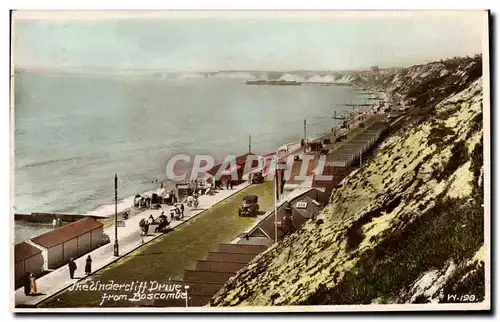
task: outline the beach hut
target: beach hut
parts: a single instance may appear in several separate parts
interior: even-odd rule
[[[27,273],[33,273],[36,277],[40,276],[43,270],[44,263],[44,259],[42,255],[42,250],[32,245],[27,242],[22,242],[14,245],[15,272],[15,288],[20,287],[23,283],[23,279]]]
[[[41,247],[43,256],[45,260],[46,269],[55,269],[68,263],[70,258],[77,258],[99,247],[105,243],[102,223],[92,217],[87,217],[77,221],[66,225],[31,239],[32,242]]]

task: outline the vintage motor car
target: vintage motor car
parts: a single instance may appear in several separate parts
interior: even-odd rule
[[[262,174],[262,172],[257,172],[259,173],[255,173],[252,178],[252,184],[257,184],[262,183],[264,182],[264,178]]]
[[[243,198],[243,203],[241,207],[239,208],[238,212],[239,216],[243,217],[246,216],[255,216],[258,214],[259,208],[258,200],[258,196],[252,195],[248,195]]]

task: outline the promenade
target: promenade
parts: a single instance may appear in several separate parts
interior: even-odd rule
[[[162,209],[158,209],[152,210],[148,209],[132,216],[125,221],[125,227],[118,227],[118,238],[120,250],[119,257],[114,257],[115,226],[112,225],[104,229],[104,233],[108,235],[110,239],[109,243],[75,260],[78,267],[74,279],[70,279],[67,264],[42,277],[37,280],[37,288],[40,295],[34,296],[25,296],[23,288],[17,289],[15,293],[15,307],[35,307],[57,294],[68,288],[80,280],[86,278],[84,271],[85,260],[89,254],[92,258],[92,272],[95,272],[122,258],[143,245],[163,235],[159,233],[154,233],[155,226],[150,227],[149,235],[145,236],[140,236],[139,222],[142,218],[146,219],[151,215],[156,218],[163,212],[170,218],[169,214],[172,207],[163,205]],[[177,221],[175,220],[170,223],[170,227],[174,228],[195,217],[202,214],[206,210],[237,193],[245,189],[250,185],[246,181],[238,185],[231,190],[220,190],[215,195],[209,196],[203,195],[199,197],[199,205],[198,209],[191,209],[185,206],[185,216],[183,220]],[[304,153],[303,148],[298,142],[288,145],[288,155],[300,155]],[[359,126],[361,119],[357,118],[350,122],[351,132]],[[317,137],[309,142],[313,142],[327,137],[331,138],[333,133],[329,131]],[[366,115],[363,119],[369,122],[373,115]]]
[[[139,221],[143,218],[147,219],[151,213],[156,219],[164,210],[170,221],[169,210],[174,206],[167,206],[163,205],[162,209],[152,210],[146,210],[131,217],[125,221],[125,227],[118,227],[119,257],[114,256],[115,225],[105,228],[104,233],[110,237],[111,242],[83,256],[76,259],[77,268],[74,279],[70,279],[68,266],[65,265],[38,279],[37,280],[37,288],[40,295],[34,296],[26,296],[22,287],[15,291],[15,307],[34,307],[56,294],[64,290],[80,280],[86,277],[84,271],[86,258],[89,254],[92,259],[92,273],[116,261],[145,244],[159,237],[164,234],[158,233],[154,233],[155,226],[151,226],[147,236],[140,236]],[[191,209],[185,206],[185,216],[183,220],[178,221],[172,220],[169,227],[174,228],[199,215],[202,215],[205,210],[217,204],[231,196],[243,190],[249,186],[248,182],[244,182],[229,190],[219,190],[214,196],[203,195],[199,197],[199,205],[197,209]]]

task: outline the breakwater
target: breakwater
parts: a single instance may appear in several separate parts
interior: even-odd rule
[[[38,223],[51,223],[54,217],[59,218],[64,222],[71,222],[87,217],[92,217],[98,219],[103,219],[107,216],[102,216],[79,214],[67,214],[45,213],[33,213],[29,214],[14,214],[14,220],[21,220],[29,222]]]

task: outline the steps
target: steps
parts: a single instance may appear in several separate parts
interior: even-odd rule
[[[252,254],[257,255],[264,251],[267,247],[265,245],[261,245],[239,244],[220,244],[218,247],[218,252],[231,253],[239,253]]]
[[[241,253],[218,252],[209,252],[207,256],[207,260],[212,261],[221,261],[234,262],[247,264],[249,262],[256,256],[255,254]]]
[[[189,285],[188,294],[189,297],[188,302],[188,306],[204,306],[208,304],[213,295],[215,295],[226,282],[240,270],[244,268],[249,262],[259,254],[267,249],[267,245],[237,244],[220,244],[216,250],[207,254],[206,259],[198,260],[194,270],[185,270],[182,281],[172,281],[173,283],[182,285],[183,290],[185,285]],[[163,299],[154,301],[152,306],[161,307],[182,307],[186,305],[186,300],[185,299]]]
[[[225,272],[230,272],[235,274],[236,272],[246,266],[246,263],[230,262],[216,261],[202,260],[198,260],[197,263],[196,270],[202,271]]]

